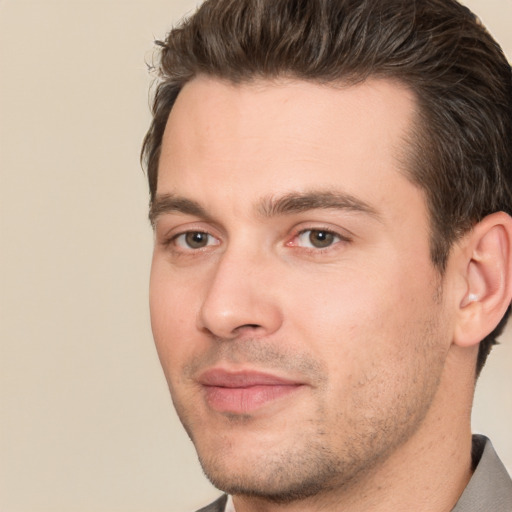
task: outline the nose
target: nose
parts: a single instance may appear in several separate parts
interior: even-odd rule
[[[277,295],[277,284],[273,275],[273,270],[272,262],[258,255],[251,255],[233,250],[225,253],[216,264],[209,281],[209,285],[201,305],[198,320],[199,328],[210,332],[213,336],[227,340],[238,338],[243,335],[261,337],[267,336],[277,331],[282,323],[282,314]]]

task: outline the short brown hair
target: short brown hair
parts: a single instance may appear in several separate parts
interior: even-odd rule
[[[170,32],[164,42],[157,42],[161,49],[157,67],[158,81],[152,108],[153,120],[143,144],[142,158],[147,168],[151,202],[157,189],[159,155],[167,118],[180,91],[185,84],[200,74],[240,83],[260,78],[291,77],[323,83],[358,83],[372,76],[398,80],[415,92],[419,107],[419,121],[412,137],[408,170],[409,178],[424,190],[431,219],[431,259],[442,274],[452,243],[488,214],[498,211],[512,212],[512,75],[511,68],[500,48],[471,11],[454,0],[206,0],[196,13]],[[510,309],[496,329],[481,342],[477,366],[479,373],[492,346],[503,329]]]

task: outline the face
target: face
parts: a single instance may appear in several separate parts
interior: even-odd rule
[[[197,450],[205,471],[216,486],[230,493],[287,501],[322,493],[364,477],[416,434],[432,405],[450,342],[439,277],[429,258],[429,224],[423,193],[406,179],[401,162],[415,107],[413,95],[394,83],[374,80],[356,86],[334,87],[296,81],[235,85],[198,77],[183,88],[170,115],[163,140],[154,210],[155,242],[150,291],[152,326],[156,345],[176,409]]]

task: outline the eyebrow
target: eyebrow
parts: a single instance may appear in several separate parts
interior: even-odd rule
[[[170,213],[179,213],[203,218],[210,219],[210,216],[204,208],[197,202],[193,200],[172,194],[164,194],[162,195],[157,195],[153,202],[151,203],[148,217],[152,226],[154,227],[159,216]]]
[[[312,191],[310,192],[292,192],[279,197],[269,196],[258,203],[256,209],[259,214],[268,218],[283,215],[289,215],[317,209],[333,209],[364,213],[379,219],[378,211],[367,203],[349,194],[329,191]],[[159,216],[170,213],[179,213],[198,217],[208,220],[212,219],[211,215],[196,201],[172,194],[157,195],[150,207],[149,219],[153,228]]]
[[[333,209],[364,213],[379,219],[378,211],[367,203],[349,194],[337,192],[323,191],[312,191],[303,193],[297,192],[293,192],[280,197],[269,197],[264,199],[258,206],[258,210],[263,216],[268,217],[300,213],[305,211],[317,209]]]

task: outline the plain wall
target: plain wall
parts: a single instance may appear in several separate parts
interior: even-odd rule
[[[145,62],[151,62],[152,40],[162,38],[173,22],[194,9],[196,1],[130,0],[0,0],[0,512],[79,512],[185,511],[197,508],[218,494],[202,476],[194,451],[175,416],[151,338],[147,294],[152,235],[147,219],[147,186],[138,161],[141,141],[149,122],[147,91],[150,83]],[[494,351],[478,385],[473,429],[489,434],[507,466],[512,470],[512,340],[509,333]],[[512,56],[512,0],[468,0],[507,52]]]

